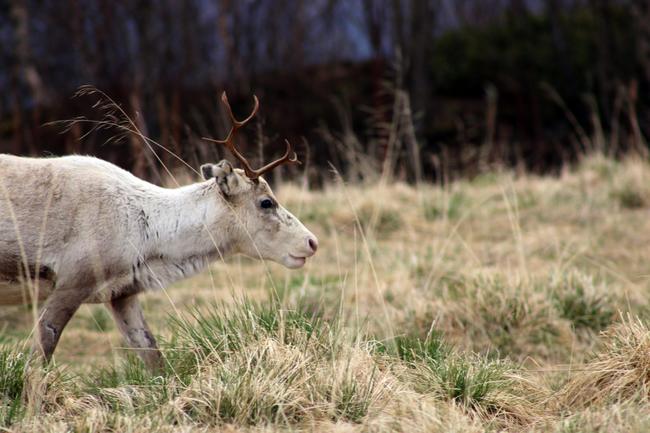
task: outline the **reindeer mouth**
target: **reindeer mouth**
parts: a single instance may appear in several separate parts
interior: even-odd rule
[[[303,266],[306,262],[306,257],[295,256],[289,253],[286,262],[286,266],[293,269],[299,268]]]

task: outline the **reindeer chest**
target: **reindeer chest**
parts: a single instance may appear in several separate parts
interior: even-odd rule
[[[160,290],[175,282],[191,276],[201,271],[208,263],[208,257],[194,256],[175,260],[162,256],[151,258],[136,261],[128,272],[112,275],[99,285],[86,302],[91,303],[101,303],[151,290]]]
[[[160,256],[148,259],[135,265],[133,269],[133,277],[134,285],[138,287],[142,290],[159,290],[164,288],[170,284],[194,275],[202,271],[209,264],[209,257],[199,255],[180,258],[173,258],[165,256]]]

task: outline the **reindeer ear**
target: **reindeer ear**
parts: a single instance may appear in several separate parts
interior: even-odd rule
[[[214,177],[213,170],[214,164],[205,164],[200,167],[201,174],[204,180],[209,180]]]
[[[226,160],[223,160],[216,164],[208,164],[201,166],[201,172],[205,180],[214,178],[221,191],[225,196],[229,196],[235,194],[239,188],[240,184],[239,177],[233,168],[230,162]]]

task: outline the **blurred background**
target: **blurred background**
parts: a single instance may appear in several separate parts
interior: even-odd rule
[[[203,136],[222,138],[230,127],[218,97],[227,90],[236,114],[242,118],[251,109],[253,93],[262,100],[259,118],[240,139],[240,146],[256,163],[282,152],[282,138],[292,140],[306,165],[280,169],[275,176],[303,175],[314,185],[330,178],[331,163],[349,180],[371,179],[380,172],[409,182],[471,176],[499,165],[537,172],[555,172],[584,154],[596,151],[616,155],[632,152],[647,155],[646,135],[650,132],[650,6],[645,0],[163,0],[0,0],[0,151],[26,155],[81,153],[100,156],[153,181],[159,180],[161,162],[177,170],[183,164],[159,146],[148,147],[134,134],[121,134],[119,128],[92,129],[93,124],[47,125],[51,121],[78,118],[105,120],[106,112],[94,106],[98,94],[73,97],[80,85],[92,85],[106,93],[131,117],[140,131],[193,166],[225,156],[223,149],[201,140]]]

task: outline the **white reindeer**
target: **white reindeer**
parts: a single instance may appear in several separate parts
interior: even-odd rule
[[[82,303],[106,303],[124,337],[151,369],[161,367],[161,355],[143,316],[137,295],[145,290],[159,288],[197,273],[214,260],[238,253],[278,262],[289,268],[299,268],[317,251],[318,239],[298,220],[278,203],[266,181],[260,176],[281,164],[298,162],[289,141],[283,157],[257,170],[252,169],[245,157],[236,150],[233,140],[237,131],[255,115],[260,105],[256,97],[253,112],[243,121],[236,121],[224,92],[222,99],[228,110],[233,126],[225,140],[216,142],[224,144],[242,164],[244,169],[234,169],[228,161],[203,165],[200,170],[205,181],[174,189],[163,188],[142,180],[106,161],[86,156],[69,156],[57,158],[27,158],[0,154],[0,305],[44,302],[37,325],[36,346],[46,361],[50,359],[65,326]]]

